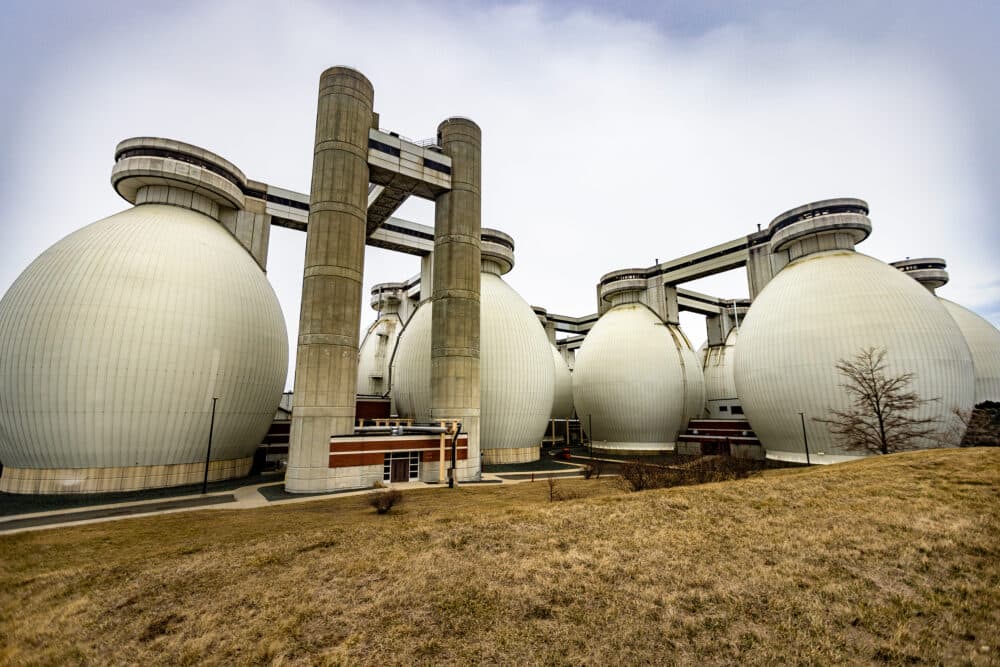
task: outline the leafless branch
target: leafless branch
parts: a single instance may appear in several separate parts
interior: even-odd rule
[[[850,397],[851,407],[847,410],[830,409],[830,417],[813,419],[825,424],[846,450],[885,454],[917,448],[928,440],[939,441],[942,422],[936,417],[917,417],[912,414],[922,407],[939,399],[924,399],[909,388],[916,377],[912,372],[890,375],[886,363],[887,350],[883,347],[869,347],[861,350],[850,360],[842,359],[837,362],[836,369],[845,378],[841,386]]]

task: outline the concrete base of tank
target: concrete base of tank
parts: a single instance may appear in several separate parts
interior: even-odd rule
[[[52,469],[20,468],[5,466],[0,477],[0,492],[16,494],[80,494],[121,492],[196,484],[204,481],[205,467],[204,462],[183,464],[122,467]],[[248,476],[253,456],[230,460],[210,461],[208,481],[217,481]]]
[[[809,463],[815,465],[817,464],[822,465],[846,462],[866,458],[865,456],[834,454],[829,454],[822,452],[810,452],[809,459]],[[766,459],[771,460],[789,463],[795,463],[806,464],[807,460],[804,452],[793,452],[766,450]]]
[[[594,440],[592,447],[595,452],[608,455],[649,456],[653,456],[668,452],[675,451],[676,443],[624,442],[618,442],[600,441]]]
[[[483,465],[499,465],[534,462],[540,460],[540,446],[531,446],[533,447],[513,448],[483,449]]]
[[[760,444],[752,445],[731,443],[729,448],[731,457],[741,459],[745,459],[761,461],[766,459],[766,453],[764,449]]]

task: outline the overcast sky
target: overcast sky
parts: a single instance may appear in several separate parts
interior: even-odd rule
[[[517,265],[506,279],[529,303],[574,316],[596,311],[594,285],[603,273],[622,267],[646,266],[745,235],[789,208],[818,199],[852,195],[869,201],[874,232],[858,249],[885,261],[928,255],[947,258],[952,282],[938,292],[1000,325],[1000,81],[999,2],[678,2],[251,2],[48,2],[7,0],[0,23],[0,77],[5,99],[0,112],[0,293],[44,249],[74,230],[126,207],[109,185],[115,143],[130,136],[155,135],[191,142],[228,158],[253,179],[308,193],[319,74],[332,64],[355,66],[373,82],[382,127],[416,139],[432,137],[441,119],[468,115],[483,128],[483,223],[515,237]],[[275,227],[267,272],[285,311],[294,356],[305,235]],[[420,270],[417,258],[368,249],[364,286],[409,277]],[[745,273],[736,271],[688,285],[719,296],[746,296]],[[397,215],[433,225],[433,204],[411,200]],[[705,337],[702,319],[685,315],[683,325],[696,347]],[[376,315],[365,309],[363,326]]]

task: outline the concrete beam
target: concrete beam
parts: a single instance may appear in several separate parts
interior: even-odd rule
[[[431,227],[399,218],[392,217],[382,223],[380,227],[367,237],[366,244],[370,246],[422,257],[429,255],[434,249],[434,231]]]
[[[547,319],[555,326],[555,330],[559,332],[575,334],[584,334],[588,332],[598,320],[598,316],[596,313],[578,317],[574,317],[552,313],[547,313]]]
[[[749,244],[747,236],[736,239],[648,268],[648,277],[657,279],[666,284],[680,284],[744,266],[747,261]]]
[[[373,185],[369,191],[367,212],[366,231],[367,236],[371,236],[405,201],[409,195],[405,190],[391,186]]]
[[[562,339],[557,342],[557,348],[561,350],[569,350],[574,351],[580,348],[585,338],[585,335],[576,335],[578,336],[573,336]]]
[[[413,142],[395,133],[371,128],[368,143],[368,161],[372,183],[399,190],[406,194],[434,200],[452,187],[452,160],[442,148],[436,145],[424,145]]]

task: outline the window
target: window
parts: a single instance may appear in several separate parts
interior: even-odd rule
[[[742,407],[738,405],[734,405],[731,410],[732,414],[740,414],[740,415],[744,414]]]
[[[722,405],[723,406],[719,406],[719,412],[728,412],[729,409],[728,406]]]
[[[412,452],[403,451],[399,452],[392,452],[384,454],[383,473],[383,481],[390,482],[396,482],[414,480],[419,479],[419,466],[420,452]],[[393,470],[396,469],[396,478],[394,479]],[[405,480],[403,473],[405,460]]]

